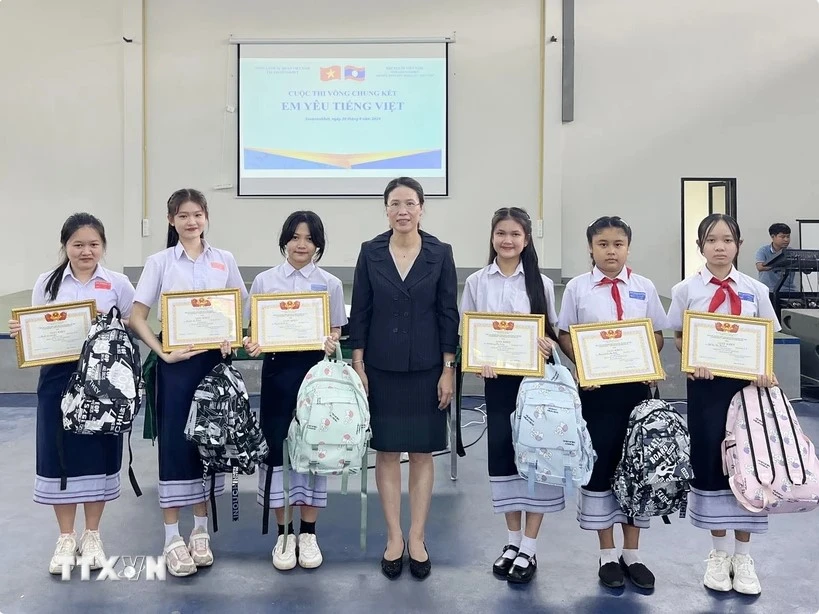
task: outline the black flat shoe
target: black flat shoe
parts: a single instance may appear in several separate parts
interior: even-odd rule
[[[417,579],[422,580],[429,576],[431,569],[431,563],[428,552],[424,543],[425,551],[427,554],[427,560],[422,562],[414,559],[409,554],[410,569],[411,575]]]
[[[649,590],[655,588],[655,575],[642,563],[635,563],[629,566],[626,565],[622,556],[619,559],[620,566],[625,574],[631,581],[634,585],[640,588]]]
[[[504,556],[507,551],[511,550],[517,554],[519,551],[519,547],[511,544],[504,546],[501,556],[494,562],[492,570],[494,574],[506,578],[514,563],[514,559],[511,559]]]
[[[406,542],[404,542],[404,548],[399,558],[394,560],[388,560],[384,557],[382,557],[381,566],[382,573],[390,580],[394,579],[400,576],[403,570],[404,556],[404,549],[406,549]]]
[[[610,562],[600,566],[598,574],[601,583],[608,588],[620,588],[624,586],[625,582],[624,573],[618,562]]]
[[[527,567],[522,567],[516,564],[512,566],[507,576],[507,582],[515,584],[525,584],[529,583],[535,574],[537,567],[537,562],[536,555],[532,555],[518,554],[518,558],[526,559],[529,563]]]

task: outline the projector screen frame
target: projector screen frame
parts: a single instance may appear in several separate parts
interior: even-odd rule
[[[444,93],[445,99],[444,110],[444,166],[443,189],[431,190],[424,195],[431,197],[450,197],[449,159],[450,133],[449,118],[450,90],[449,57],[449,45],[455,43],[455,33],[449,37],[372,38],[299,39],[251,38],[229,37],[229,44],[237,47],[236,60],[236,146],[236,188],[235,197],[239,199],[268,199],[291,198],[323,199],[346,198],[383,198],[383,192],[289,193],[242,193],[241,106],[241,45],[299,45],[315,45],[330,44],[334,45],[391,44],[443,44],[444,74]],[[418,179],[423,183],[424,177],[419,175]],[[385,177],[384,186],[390,178]]]

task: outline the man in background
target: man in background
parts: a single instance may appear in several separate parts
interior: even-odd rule
[[[790,244],[791,228],[785,223],[775,223],[769,227],[770,244],[764,245],[757,250],[755,260],[759,280],[767,286],[771,292],[775,291],[783,276],[788,275],[779,292],[797,292],[795,277],[796,273],[779,270],[773,270],[764,264],[783,252]]]

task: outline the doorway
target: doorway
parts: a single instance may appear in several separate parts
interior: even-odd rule
[[[722,213],[737,218],[736,194],[736,178],[681,178],[681,280],[695,274],[706,262],[697,248],[697,229],[702,219],[713,213]]]

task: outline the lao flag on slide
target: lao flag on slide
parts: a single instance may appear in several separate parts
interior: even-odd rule
[[[327,81],[334,80],[342,78],[340,65],[333,65],[335,66],[323,67],[320,69],[320,73],[321,81]]]
[[[349,65],[344,66],[344,80],[350,80],[363,81],[365,78],[365,67],[360,67]]]

